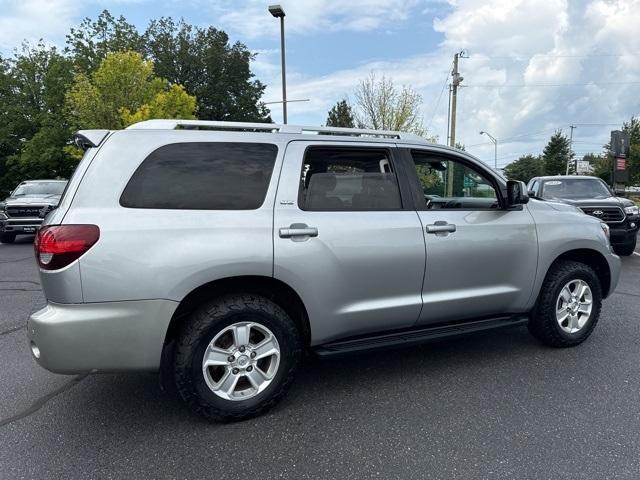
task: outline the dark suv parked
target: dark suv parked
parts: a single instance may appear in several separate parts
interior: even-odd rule
[[[67,184],[67,180],[33,180],[20,183],[16,189],[0,204],[0,243],[12,243],[18,234],[34,234],[41,224],[45,213],[56,207]]]
[[[554,200],[573,205],[579,208],[585,213],[595,217],[608,224],[610,228],[610,240],[616,254],[626,256],[631,255],[635,250],[638,230],[640,223],[639,209],[631,200],[616,196],[609,188],[601,178],[587,176],[551,176],[547,177],[536,177],[530,180],[528,187],[531,196],[548,200]]]

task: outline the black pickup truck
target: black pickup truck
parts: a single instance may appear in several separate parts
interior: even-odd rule
[[[616,196],[601,178],[595,177],[575,176],[557,176],[535,177],[530,180],[528,187],[530,196],[552,201],[558,201],[576,206],[585,213],[600,219],[610,227],[610,240],[615,252],[619,255],[627,256],[633,254],[636,246],[638,229],[640,225],[639,209],[631,200]]]
[[[20,183],[14,191],[4,201],[0,202],[0,243],[12,243],[17,235],[24,234],[34,234],[41,224],[46,213],[57,206],[67,183],[67,180],[31,180]]]

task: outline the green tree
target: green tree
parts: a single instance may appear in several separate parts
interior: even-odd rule
[[[154,75],[153,62],[143,59],[141,54],[134,52],[109,53],[93,74],[78,73],[67,95],[70,114],[76,124],[85,128],[95,128],[118,129],[123,128],[136,121],[155,117],[168,118],[194,118],[196,99],[187,94],[181,86],[176,85],[170,86],[167,81]]]
[[[0,133],[0,140],[3,159],[0,164],[4,162],[0,188],[5,193],[21,180],[46,177],[67,177],[73,172],[74,162],[64,150],[72,130],[65,114],[65,92],[72,80],[72,62],[56,50],[41,43],[35,45],[25,44],[10,62],[4,61],[0,76],[0,90],[4,90],[0,95],[0,110],[6,121],[2,121],[4,129]]]
[[[539,156],[534,156],[529,154],[529,155],[522,156],[518,159],[510,163],[505,167],[504,172],[509,179],[522,181],[528,183],[531,178],[538,176],[543,175],[544,171],[544,160]]]
[[[188,24],[183,21],[176,22],[169,17],[151,21],[144,35],[147,56],[154,61],[155,70],[158,75],[172,83],[183,85],[187,92],[197,98],[198,118],[209,120],[247,121],[270,122],[269,111],[261,100],[265,87],[260,81],[256,80],[250,69],[250,62],[256,57],[240,42],[230,45],[227,33],[212,27],[199,27]]]
[[[333,127],[355,128],[355,124],[351,107],[345,98],[335,104],[328,113],[326,124],[326,126]]]
[[[571,153],[569,139],[563,134],[561,130],[557,130],[551,137],[548,143],[544,148],[542,157],[544,162],[544,175],[563,175],[566,173],[567,163],[573,156]],[[570,167],[570,174],[574,170]]]
[[[629,156],[627,160],[627,168],[629,172],[629,184],[634,185],[640,185],[640,118],[633,116],[628,122],[624,122],[623,131],[629,132],[630,142]]]
[[[95,71],[109,53],[127,51],[144,52],[144,38],[137,30],[135,26],[127,22],[123,15],[116,18],[107,10],[103,10],[94,22],[86,17],[77,28],[71,28],[67,38],[67,46],[65,51],[73,58],[74,62],[81,71],[88,73]]]

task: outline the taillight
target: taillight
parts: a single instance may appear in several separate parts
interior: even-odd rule
[[[56,225],[42,227],[38,232],[34,244],[35,254],[39,265],[42,269],[51,270],[61,269],[80,257],[87,251],[98,241],[100,234],[99,226],[94,225]]]

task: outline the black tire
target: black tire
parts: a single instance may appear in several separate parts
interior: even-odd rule
[[[635,250],[637,243],[637,237],[635,237],[632,243],[621,245],[614,245],[613,247],[616,254],[620,256],[629,256],[633,254]]]
[[[529,330],[532,335],[546,345],[559,348],[576,346],[588,338],[595,327],[599,318],[602,300],[602,291],[599,279],[592,268],[582,263],[568,260],[555,263],[548,272],[542,287],[535,307],[528,325]],[[586,282],[591,290],[592,296],[592,309],[590,317],[581,329],[574,333],[569,333],[563,330],[556,319],[556,305],[562,288],[572,280],[582,280]]]
[[[16,237],[16,233],[3,233],[1,234],[0,235],[0,243],[4,243],[8,244],[10,243],[14,243]]]
[[[258,416],[273,407],[285,394],[293,379],[301,361],[302,347],[300,336],[295,324],[282,308],[266,298],[249,294],[235,294],[221,297],[205,304],[193,313],[183,327],[176,342],[173,369],[176,388],[179,395],[193,411],[210,420],[225,422],[242,420]],[[269,329],[276,338],[280,348],[280,358],[278,367],[273,379],[266,389],[246,400],[229,400],[220,397],[209,388],[202,370],[202,361],[205,350],[215,336],[229,326],[242,321],[255,322]]]

